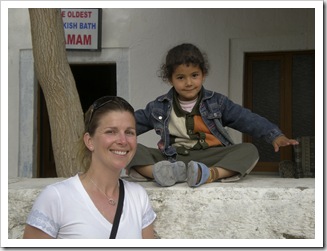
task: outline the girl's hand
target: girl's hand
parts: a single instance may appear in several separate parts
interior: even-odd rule
[[[279,147],[282,147],[292,145],[298,145],[299,143],[299,142],[293,139],[288,139],[286,136],[282,135],[278,137],[273,141],[273,144],[272,142],[275,152],[278,152],[279,151]]]

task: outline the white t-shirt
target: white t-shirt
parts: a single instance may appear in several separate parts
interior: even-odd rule
[[[28,217],[27,224],[35,227],[43,231],[54,238],[63,239],[108,239],[113,225],[103,217],[96,207],[83,186],[77,173],[75,176],[48,186],[43,190],[36,200]],[[122,214],[116,237],[118,239],[137,239],[142,238],[142,229],[151,224],[155,220],[156,215],[152,208],[147,194],[144,188],[137,183],[129,182],[123,179],[125,191],[125,196]]]

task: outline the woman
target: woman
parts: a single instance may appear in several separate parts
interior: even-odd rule
[[[151,206],[145,189],[138,184],[119,179],[121,171],[127,166],[135,154],[137,143],[134,110],[130,104],[120,97],[105,96],[95,101],[88,110],[85,117],[85,132],[80,143],[80,159],[85,172],[79,173],[69,179],[47,186],[35,202],[28,218],[23,238],[63,238],[67,239],[84,238],[109,238],[117,210],[119,197],[123,194],[119,189],[124,187],[124,203],[116,237],[132,239],[141,238],[154,238],[153,222],[157,216]]]

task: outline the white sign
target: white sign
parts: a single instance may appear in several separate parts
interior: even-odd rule
[[[63,19],[64,30],[65,32],[66,49],[75,50],[101,50],[101,20],[102,9],[61,9],[61,15]]]

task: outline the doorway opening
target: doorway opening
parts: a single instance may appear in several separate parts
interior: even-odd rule
[[[312,49],[308,51],[271,52],[267,53],[245,53],[244,72],[244,107],[248,108],[276,124],[288,138],[295,138],[303,136],[315,136],[315,53]],[[278,166],[281,161],[294,159],[292,147],[282,147],[278,153],[275,153],[271,144],[266,143],[263,139],[255,139],[245,134],[243,137],[244,142],[251,142],[258,148],[260,159],[253,171],[274,172],[278,172]]]
[[[82,64],[76,63],[70,65],[76,84],[77,90],[79,95],[82,108],[84,113],[95,100],[106,95],[117,96],[117,68],[115,63],[111,63],[107,64],[103,63],[99,64]],[[48,114],[44,97],[42,90],[38,84],[38,140],[37,173],[37,178],[44,178],[57,177],[55,163],[53,153],[49,120]]]

